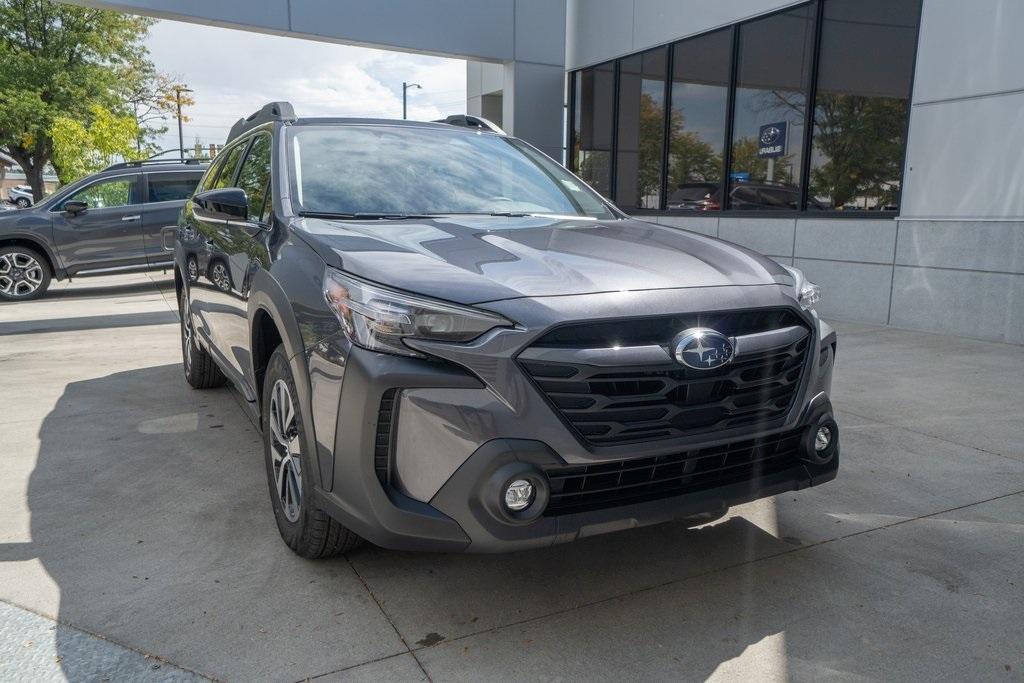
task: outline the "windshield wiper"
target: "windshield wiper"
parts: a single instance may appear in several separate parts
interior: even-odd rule
[[[489,216],[515,217],[527,217],[533,214],[521,212],[502,211],[489,212]]]
[[[358,212],[354,213],[336,212],[308,211],[301,211],[297,214],[302,217],[329,219],[356,220],[389,220],[422,219],[431,218],[431,216],[423,214],[381,213],[374,213]]]

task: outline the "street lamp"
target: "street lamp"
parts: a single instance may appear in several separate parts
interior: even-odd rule
[[[403,107],[403,120],[407,119],[407,90],[410,88],[422,89],[421,85],[414,83],[409,83],[403,82],[403,93],[402,97]]]
[[[176,98],[179,141],[179,152],[181,161],[184,162],[185,158],[184,156],[183,137],[181,102],[181,93],[184,92],[195,92],[194,91],[184,86],[176,86],[174,87]]]

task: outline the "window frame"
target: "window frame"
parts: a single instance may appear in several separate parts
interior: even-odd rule
[[[88,212],[103,211],[114,209],[124,209],[134,206],[144,206],[145,200],[143,177],[142,171],[137,171],[100,177],[71,190],[57,201],[55,205],[49,209],[49,213],[63,213],[65,204],[83,191],[103,183],[129,179],[134,182],[136,198],[136,202],[123,205],[108,207],[89,208]]]
[[[568,72],[567,161],[568,169],[578,175],[573,147],[577,109],[576,86],[582,72],[612,63],[614,72],[612,125],[612,144],[610,164],[609,202],[613,202],[617,192],[620,73],[621,61],[661,47],[668,49],[663,119],[667,130],[663,133],[660,206],[656,209],[620,209],[631,215],[661,215],[699,217],[792,217],[893,220],[899,216],[906,176],[910,119],[920,37],[920,29],[923,0],[915,0],[918,18],[911,57],[911,70],[907,93],[907,115],[904,124],[904,142],[900,163],[901,173],[896,211],[809,210],[809,180],[813,151],[814,117],[817,95],[826,0],[811,0],[781,8],[725,26],[721,26],[662,44],[648,46],[644,50],[588,65]],[[732,141],[735,110],[739,44],[741,26],[808,6],[814,6],[811,62],[804,114],[805,125],[800,139],[803,149],[799,171],[800,190],[797,210],[735,210],[728,206],[729,171],[732,161]],[[672,210],[667,208],[667,193],[669,157],[668,128],[670,122],[675,44],[700,37],[722,30],[732,30],[732,48],[728,88],[721,177],[722,209],[704,212]]]
[[[158,171],[149,171],[144,174],[144,186],[143,203],[147,205],[163,204],[167,203],[187,201],[188,197],[181,199],[160,200],[154,201],[150,201],[151,182],[156,175],[158,180],[163,179],[167,176],[176,175],[191,175],[194,177],[195,171],[173,170],[162,170]],[[196,180],[192,195],[198,190],[203,177],[201,172]]]

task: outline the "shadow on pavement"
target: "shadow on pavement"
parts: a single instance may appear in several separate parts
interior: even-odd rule
[[[351,568],[345,559],[311,563],[294,557],[279,539],[270,508],[257,436],[225,390],[195,394],[185,389],[177,363],[71,383],[40,429],[38,459],[28,487],[32,543],[0,546],[0,562],[38,558],[60,591],[59,620],[211,675],[234,678],[285,673],[248,669],[254,659],[275,658],[291,661],[286,675],[296,679],[327,672],[322,665],[293,660],[302,629],[285,628],[291,617],[274,619],[290,610],[299,610],[298,621],[314,625],[328,643],[344,635],[329,631],[331,613],[340,607],[317,595],[336,597],[349,613],[355,604],[377,611],[366,593],[346,593]],[[478,599],[515,591],[530,609],[561,607],[649,587],[682,571],[697,572],[740,563],[771,548],[791,548],[744,519],[736,518],[700,530],[670,525],[592,539],[547,550],[506,556],[463,556],[393,553],[369,547],[350,558],[375,581],[376,568],[414,575],[428,611],[467,612]],[[785,626],[771,621],[753,631],[735,631],[732,639],[706,649],[692,672],[697,677]],[[454,567],[473,575],[465,585],[439,585],[436,579]],[[517,615],[500,609],[471,627],[512,622]],[[362,634],[346,633],[346,647],[357,647],[353,639],[381,639],[368,627]],[[671,605],[672,612],[683,616],[694,605]],[[182,397],[195,402],[193,410],[181,412]],[[296,594],[308,594],[308,601],[294,601]],[[394,617],[400,629],[405,616]]]
[[[160,311],[61,318],[17,321],[0,323],[0,336],[41,333],[70,332],[98,329],[119,328],[178,323],[177,313],[168,310]]]

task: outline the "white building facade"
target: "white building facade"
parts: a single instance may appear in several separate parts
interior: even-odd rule
[[[1019,0],[728,0],[481,0],[473,4],[446,0],[219,0],[79,0],[92,5],[156,16],[329,41],[466,58],[469,62],[467,112],[487,117],[566,163],[625,210],[650,221],[716,235],[800,267],[825,290],[822,314],[838,318],[1024,344],[1024,101],[1024,3]]]

